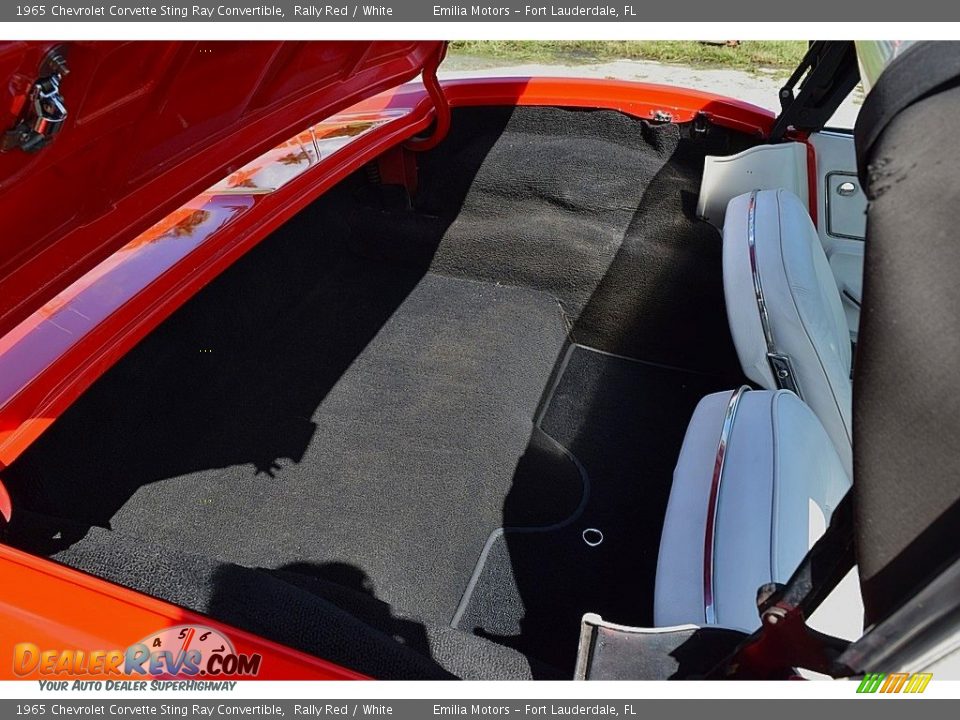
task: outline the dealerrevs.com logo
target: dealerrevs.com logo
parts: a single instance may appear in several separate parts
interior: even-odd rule
[[[237,653],[230,639],[220,631],[200,625],[184,625],[163,629],[124,649],[85,650],[75,649],[42,649],[33,643],[25,642],[14,646],[13,673],[18,677],[76,677],[177,678],[255,677],[259,674],[262,658],[259,654]]]
[[[857,689],[857,693],[881,693],[888,694],[899,693],[916,694],[923,693],[932,678],[932,673],[868,673],[862,680]]]

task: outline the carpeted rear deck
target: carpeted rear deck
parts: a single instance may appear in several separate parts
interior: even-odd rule
[[[672,469],[689,414],[700,395],[740,380],[723,310],[719,233],[692,217],[704,152],[718,152],[728,136],[690,139],[679,126],[652,126],[616,113],[526,108],[457,110],[450,139],[421,159],[420,191],[413,204],[360,173],[336,188],[246,255],[117,364],[3,475],[24,520],[11,529],[11,542],[382,677],[546,677],[566,670],[575,646],[577,613],[588,608],[625,623],[648,617],[659,530]],[[371,630],[357,647],[322,627],[343,622],[342,612]],[[641,364],[579,349],[559,368],[570,339],[647,362]],[[607,537],[600,549],[586,549],[579,537],[584,521],[602,528]],[[503,535],[478,567],[487,540],[501,527],[555,529]],[[413,649],[428,662],[383,651],[391,641]],[[172,559],[160,575],[141,572],[166,551]],[[557,389],[535,428],[538,411],[554,385]]]
[[[237,345],[213,331],[203,343],[172,349],[153,342],[138,351],[142,360],[153,353],[169,352],[163,378],[152,388],[149,426],[178,427],[189,416],[189,430],[165,449],[177,455],[181,472],[159,479],[149,461],[159,440],[123,406],[130,389],[124,374],[109,375],[96,391],[113,407],[96,409],[98,418],[112,417],[118,428],[141,424],[135,439],[124,433],[92,443],[83,435],[52,433],[38,444],[40,463],[34,453],[18,466],[14,479],[30,477],[50,491],[44,509],[49,514],[105,524],[122,533],[150,539],[154,543],[200,551],[218,559],[247,566],[275,568],[296,564],[301,573],[336,579],[351,567],[376,597],[438,622],[450,622],[486,538],[501,522],[502,505],[528,441],[536,408],[566,335],[558,304],[545,293],[429,274],[423,277],[337,379],[322,371],[351,318],[348,304],[376,294],[379,275],[359,266],[351,275],[344,266],[328,287],[303,297],[284,324],[297,326],[296,334],[264,328],[270,353],[251,347],[246,358],[224,350]],[[235,394],[227,407],[213,405],[208,392],[195,395],[179,391],[180,378],[218,385],[227,373]],[[560,519],[571,512],[550,499],[534,522]],[[320,399],[313,412],[298,415],[301,395]],[[274,448],[288,448],[293,439],[304,443],[295,453],[275,457]],[[204,306],[204,312],[230,314],[230,306]],[[87,427],[84,406],[70,419]],[[220,465],[236,447],[235,461]]]

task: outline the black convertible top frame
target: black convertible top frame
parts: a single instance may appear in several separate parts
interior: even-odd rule
[[[771,131],[770,142],[781,141],[789,129],[811,132],[822,130],[836,110],[857,84],[860,78],[855,46],[852,41],[813,41],[801,62],[779,92],[781,111]],[[794,89],[800,83],[799,91],[795,96]]]

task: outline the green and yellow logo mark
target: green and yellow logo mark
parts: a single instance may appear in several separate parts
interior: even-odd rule
[[[882,673],[870,673],[865,675],[857,689],[857,693],[907,693],[916,694],[923,693],[932,678],[932,673],[892,673],[888,674]]]

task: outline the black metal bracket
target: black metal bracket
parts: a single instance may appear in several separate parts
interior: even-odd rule
[[[821,130],[839,106],[860,80],[854,42],[850,41],[814,41],[801,61],[779,93],[781,112],[775,122],[770,134],[770,142],[781,141],[790,129],[807,132]],[[794,91],[799,82],[800,86],[796,96]]]

